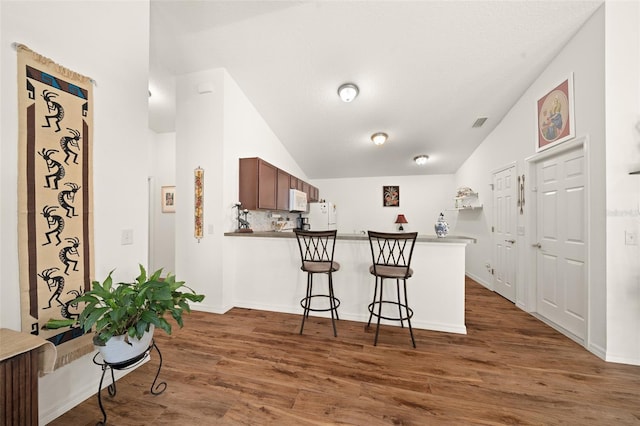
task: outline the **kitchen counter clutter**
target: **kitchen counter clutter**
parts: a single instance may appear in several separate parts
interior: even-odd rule
[[[268,231],[248,234],[231,232],[225,233],[224,274],[225,287],[232,289],[233,299],[232,306],[302,315],[302,311],[299,302],[306,292],[306,278],[300,267],[300,255],[295,234],[291,231],[278,232]],[[450,235],[444,238],[438,238],[433,235],[423,235],[418,237],[413,253],[412,266],[414,273],[408,286],[409,297],[414,313],[412,320],[412,328],[466,334],[464,314],[465,298],[465,250],[467,244],[476,243],[474,238]],[[374,278],[369,272],[372,258],[367,234],[338,234],[335,249],[335,260],[341,264],[340,272],[334,275],[334,292],[341,301],[339,312],[340,319],[356,321],[367,323],[369,315],[368,308],[374,290]],[[327,285],[325,276],[319,276],[316,285],[321,287]],[[400,326],[397,322],[382,320],[385,325]],[[340,335],[340,322],[337,322],[338,339]],[[316,316],[329,316],[325,313],[315,313]]]
[[[248,233],[230,232],[224,234],[225,236],[240,237],[274,238],[291,238],[295,239],[295,233],[291,230],[284,231],[269,231]],[[434,235],[418,235],[417,242],[455,243],[476,243],[476,239],[471,237],[451,235],[448,235],[444,238],[439,238]],[[337,234],[337,240],[362,241],[368,241],[368,237],[367,234]]]

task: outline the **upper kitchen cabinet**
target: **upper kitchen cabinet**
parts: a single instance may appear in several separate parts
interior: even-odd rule
[[[319,190],[317,187],[310,185],[308,196],[308,201],[311,202],[318,202],[319,200]]]
[[[309,202],[318,201],[319,192],[317,188],[263,160],[256,157],[250,158],[240,158],[239,163],[239,200],[244,208],[250,210],[272,210],[289,211],[289,189],[295,189],[305,192]]]
[[[277,192],[278,194],[278,168],[259,158],[241,158],[239,162],[239,200],[243,208],[251,210],[264,209],[276,210],[278,203]],[[287,189],[287,205],[288,203],[288,187]]]
[[[289,210],[289,196],[290,184],[291,176],[286,172],[277,168],[277,179],[276,210]]]

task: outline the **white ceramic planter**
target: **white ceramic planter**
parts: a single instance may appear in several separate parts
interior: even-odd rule
[[[127,343],[124,335],[112,337],[106,344],[105,346],[96,346],[96,347],[102,355],[105,362],[113,364],[124,362],[142,354],[150,347],[153,336],[154,327],[151,323],[149,331],[144,334],[141,339],[133,338],[128,338],[129,342]]]

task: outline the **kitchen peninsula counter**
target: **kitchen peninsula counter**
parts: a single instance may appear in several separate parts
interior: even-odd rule
[[[292,231],[260,231],[258,232],[245,233],[241,232],[229,232],[224,234],[225,236],[240,237],[276,238],[295,238],[295,233]],[[449,235],[443,238],[440,238],[434,235],[421,235],[419,234],[416,241],[421,242],[452,243],[476,243],[476,239],[470,237],[453,235]],[[337,240],[346,240],[359,241],[363,240],[368,241],[368,234],[337,234]]]
[[[230,297],[232,306],[302,315],[300,301],[306,294],[306,273],[300,270],[300,254],[294,231],[268,231],[249,233],[231,232],[225,233],[224,254],[224,289]],[[414,250],[411,264],[414,274],[407,282],[409,303],[415,312],[412,321],[413,328],[467,334],[464,318],[465,294],[465,245],[476,243],[474,238],[451,235],[440,239],[433,235],[419,235]],[[371,261],[370,245],[366,234],[338,234],[335,249],[334,260],[340,263],[341,269],[333,274],[334,288],[336,295],[341,301],[339,312],[340,319],[367,322],[369,315],[367,306],[371,302],[374,286],[374,277],[368,272]],[[318,291],[326,291],[327,277],[322,274],[313,278]],[[385,294],[389,290],[388,298],[395,299],[395,286],[385,286]],[[399,322],[386,322],[391,325],[399,326]],[[363,339],[369,340],[370,335],[363,335]],[[316,311],[315,315],[329,315]],[[338,336],[340,336],[340,326],[338,321]]]

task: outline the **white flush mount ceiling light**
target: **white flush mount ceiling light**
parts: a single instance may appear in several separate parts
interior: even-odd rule
[[[371,139],[375,145],[381,145],[385,143],[388,137],[387,133],[381,132],[377,132],[371,136]]]
[[[348,103],[353,101],[357,96],[359,92],[358,88],[355,84],[351,83],[345,83],[338,88],[338,93],[342,101]]]
[[[428,155],[419,155],[413,158],[416,164],[421,166],[427,163],[428,159],[429,159]]]

